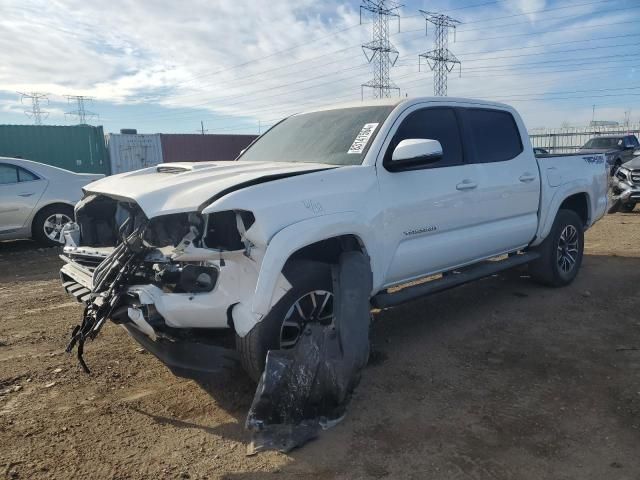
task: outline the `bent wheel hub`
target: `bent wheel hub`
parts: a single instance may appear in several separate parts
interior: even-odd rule
[[[333,297],[332,293],[324,290],[314,290],[300,297],[288,310],[281,327],[280,336],[280,348],[283,349],[293,348],[297,342],[306,325],[311,322],[316,322],[325,325],[330,325],[334,322],[333,309]]]
[[[579,248],[579,238],[577,229],[572,225],[567,225],[562,231],[559,240],[557,250],[557,264],[560,270],[565,273],[569,273],[575,266],[577,261]]]
[[[72,221],[70,217],[64,214],[58,213],[49,216],[45,221],[43,227],[44,232],[46,236],[51,240],[62,244],[62,228],[68,223]]]

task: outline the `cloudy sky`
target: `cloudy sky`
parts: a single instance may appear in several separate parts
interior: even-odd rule
[[[0,0],[0,52],[0,123],[29,123],[17,92],[47,92],[49,100],[47,124],[74,124],[65,95],[86,95],[94,98],[86,108],[100,115],[90,123],[104,125],[106,132],[117,132],[121,128],[137,128],[139,132],[196,132],[202,123],[210,133],[255,133],[286,115],[318,105],[361,99],[361,85],[373,76],[359,45],[371,39],[371,25],[366,17],[360,25],[359,0],[179,0],[100,0]],[[425,23],[418,9],[443,12],[461,21],[454,37],[450,35],[450,49],[462,62],[461,77],[456,68],[449,77],[449,95],[492,99],[512,104],[521,111],[529,128],[587,124],[592,118],[594,106],[596,120],[640,121],[640,2],[636,0],[446,0],[420,1],[406,0],[400,10],[400,33],[396,22],[391,23],[391,40],[400,54],[391,76],[404,96],[432,95],[433,75],[423,66],[418,72],[418,54],[433,48],[433,28],[425,34]]]

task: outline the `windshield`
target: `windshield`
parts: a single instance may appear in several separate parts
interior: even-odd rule
[[[594,138],[589,140],[583,147],[583,149],[589,149],[612,148],[616,148],[622,145],[622,138],[617,138],[619,137],[614,138],[608,137],[610,138]]]
[[[383,123],[394,107],[385,105],[337,109],[297,115],[285,119],[256,140],[246,152],[240,156],[238,160],[249,161],[322,163],[338,165],[357,165],[361,164],[368,149]]]

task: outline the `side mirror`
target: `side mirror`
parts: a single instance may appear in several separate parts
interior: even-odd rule
[[[418,164],[435,162],[442,158],[443,152],[442,147],[439,141],[431,139],[405,139],[400,142],[393,151],[392,158],[392,164]]]

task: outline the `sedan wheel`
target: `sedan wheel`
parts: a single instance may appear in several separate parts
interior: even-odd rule
[[[69,223],[73,220],[65,214],[60,213],[56,213],[51,215],[45,219],[43,226],[45,236],[53,242],[63,243],[62,232],[63,227],[68,223]]]

